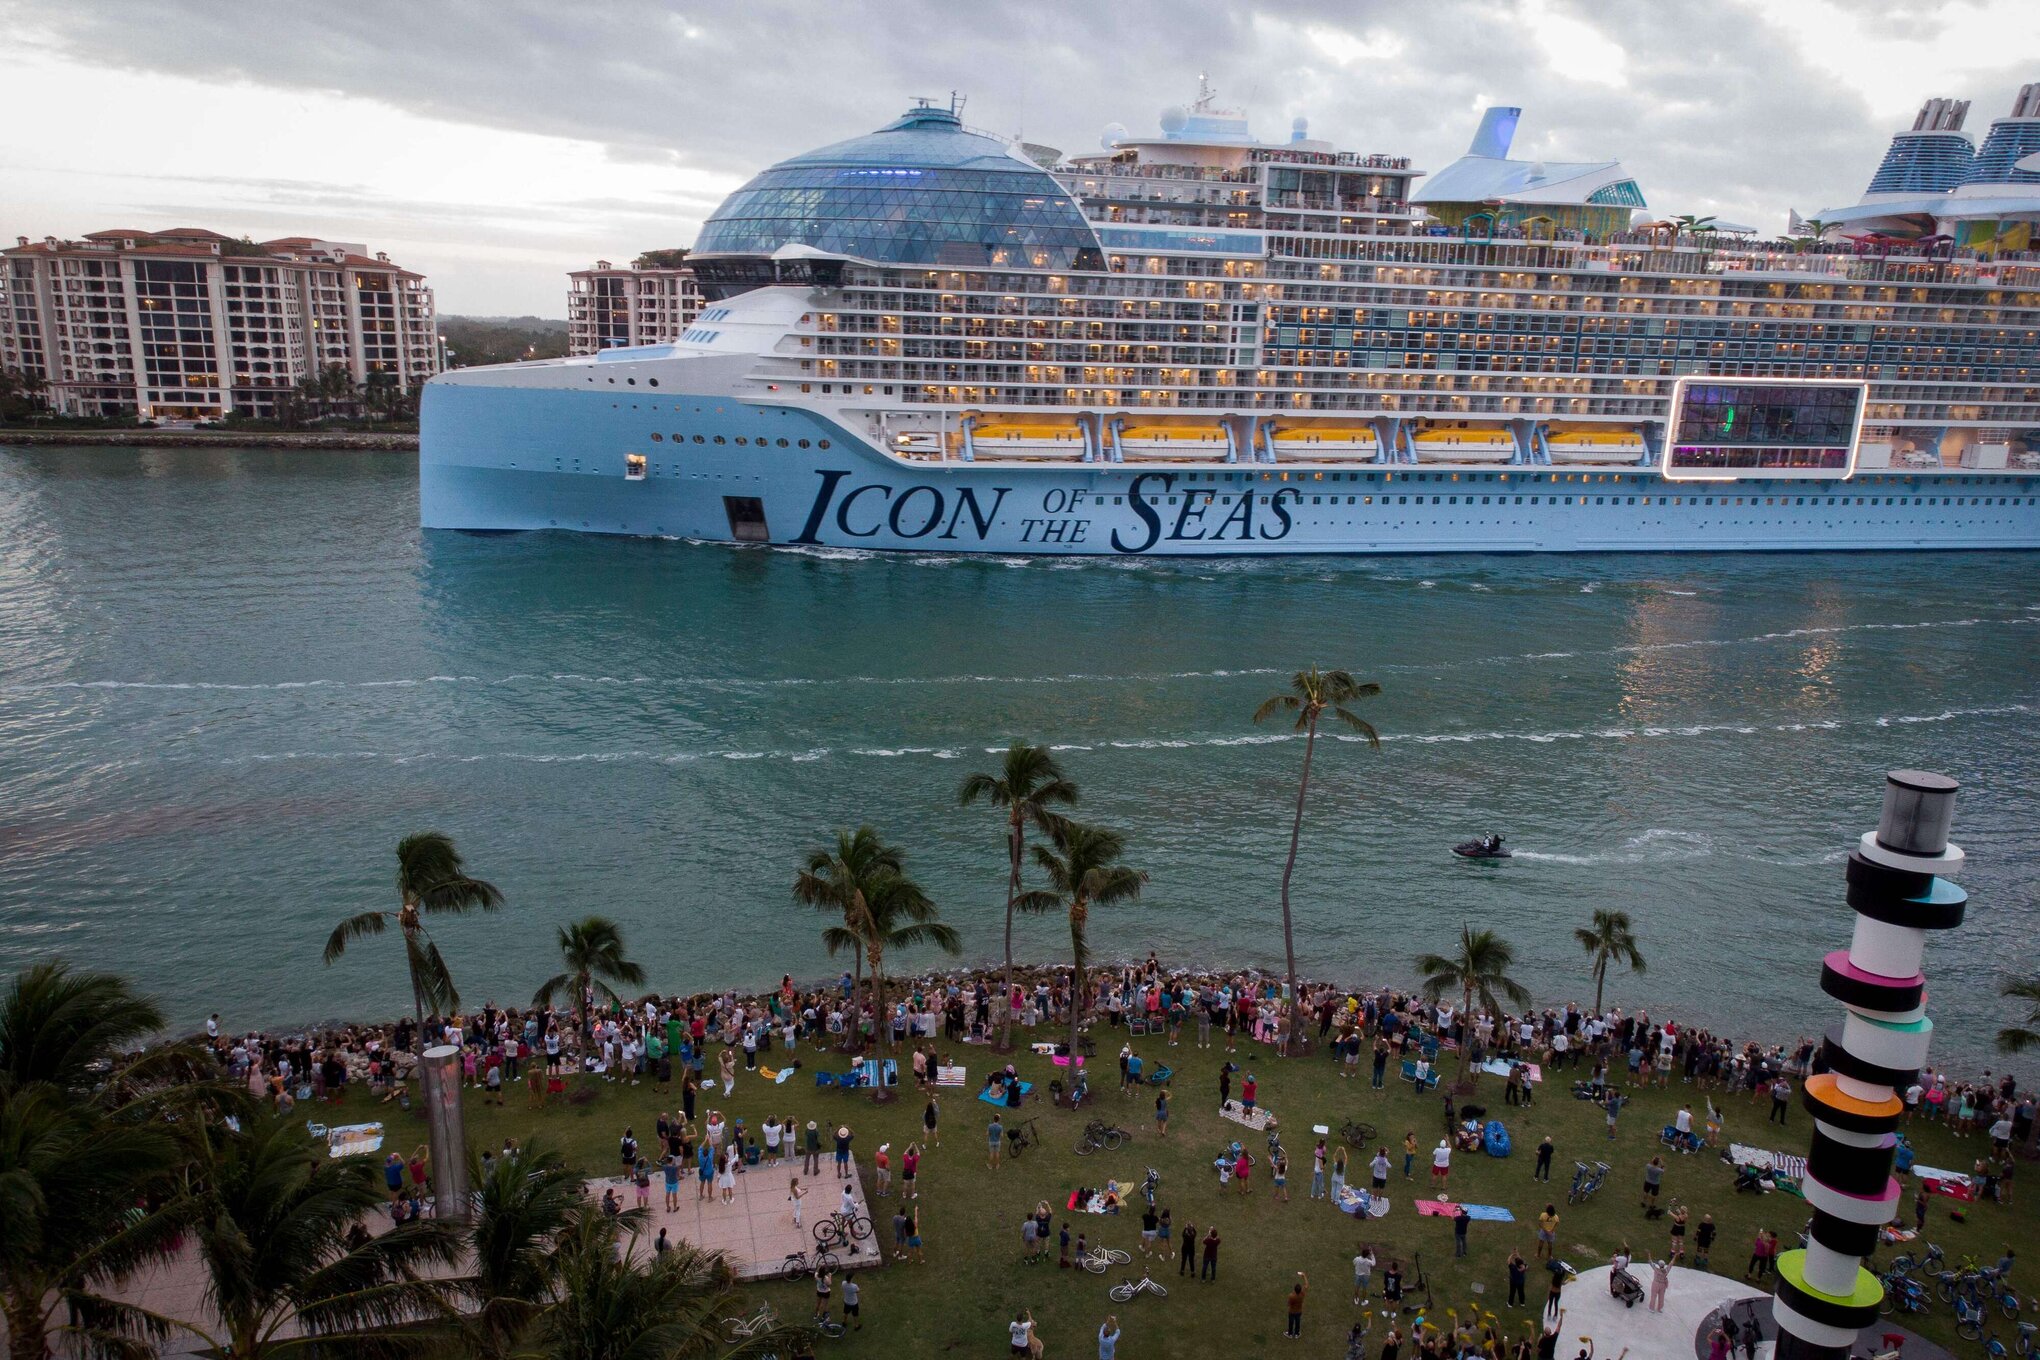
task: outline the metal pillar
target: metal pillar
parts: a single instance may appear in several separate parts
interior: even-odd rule
[[[1903,1191],[1891,1173],[1905,1090],[1925,1061],[1933,1025],[1925,1016],[1922,963],[1926,932],[1959,926],[1966,910],[1966,893],[1938,875],[1958,871],[1965,856],[1948,838],[1958,784],[1945,776],[1915,771],[1889,773],[1879,829],[1863,836],[1847,862],[1847,902],[1857,915],[1851,945],[1825,956],[1820,988],[1846,1008],[1842,1022],[1826,1031],[1821,1050],[1823,1072],[1806,1078],[1801,1097],[1816,1123],[1803,1191],[1813,1214],[1808,1248],[1780,1255],[1773,1311],[1780,1329],[1777,1360],[1841,1360],[1850,1354],[1860,1330],[1876,1321],[1884,1292],[1878,1278],[1861,1263],[1876,1247],[1878,1228],[1895,1216]]]
[[[428,1129],[432,1182],[435,1199],[435,1218],[456,1222],[466,1222],[471,1206],[462,1105],[462,1070],[458,1046],[442,1045],[426,1049],[417,1066]]]

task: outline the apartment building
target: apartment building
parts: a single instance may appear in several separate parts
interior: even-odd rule
[[[683,262],[685,251],[649,251],[627,267],[618,267],[607,261],[597,261],[593,269],[571,272],[568,308],[570,355],[584,355],[626,346],[674,342],[700,311],[703,300],[691,268]]]
[[[330,365],[340,364],[359,387],[389,383],[407,391],[440,370],[433,295],[423,278],[359,244],[295,236],[256,244],[195,227],[158,232],[97,231],[75,241],[17,239],[17,246],[0,251],[0,364],[43,378],[52,410],[82,416],[132,413],[153,419],[209,419],[235,412],[258,417],[274,416],[278,397]]]

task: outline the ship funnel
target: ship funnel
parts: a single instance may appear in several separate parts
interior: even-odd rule
[[[1934,98],[1925,102],[1911,129],[1916,132],[1930,131],[1960,132],[1971,103],[1966,100],[1960,101],[1942,98]]]
[[[1467,152],[1469,156],[1503,159],[1507,157],[1522,110],[1518,107],[1491,107],[1486,110]]]

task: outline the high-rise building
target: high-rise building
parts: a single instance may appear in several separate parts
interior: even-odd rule
[[[627,267],[618,267],[607,261],[597,261],[593,269],[571,272],[568,304],[569,352],[573,355],[586,355],[613,348],[676,342],[701,309],[702,299],[691,268],[684,263],[685,250],[648,251]]]
[[[257,417],[275,416],[279,396],[332,365],[340,365],[354,384],[412,389],[440,370],[433,295],[423,278],[362,245],[297,236],[253,244],[197,227],[157,232],[114,230],[94,232],[77,241],[21,239],[0,254],[0,363],[43,379],[51,407],[60,413],[87,416],[131,413],[157,419],[206,419],[234,412]]]

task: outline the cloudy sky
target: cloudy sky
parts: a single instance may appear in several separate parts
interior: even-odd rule
[[[774,159],[883,124],[918,95],[965,94],[970,124],[1082,153],[1111,122],[1150,131],[1160,109],[1189,100],[1201,70],[1273,140],[1298,116],[1343,148],[1406,154],[1435,170],[1460,152],[1486,104],[1524,106],[1516,154],[1554,159],[1622,158],[1656,211],[1707,213],[1776,230],[1786,215],[1854,201],[1890,137],[1929,95],[1972,98],[1971,133],[2007,112],[2019,84],[2040,79],[2040,5],[2031,0],[1702,0],[1430,0],[1421,4],[1349,0],[1083,0],[700,4],[638,0],[354,0],[349,4],[0,0],[10,50],[0,92],[0,238],[195,224],[260,237],[294,234],[363,241],[430,276],[445,312],[564,314],[565,270],[687,242],[723,195]]]

